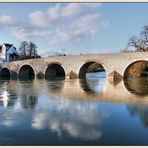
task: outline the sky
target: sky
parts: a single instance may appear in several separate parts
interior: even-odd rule
[[[61,53],[64,51],[65,54],[72,55],[86,54],[97,53],[111,53],[120,52],[120,50],[126,48],[129,38],[134,35],[138,36],[143,27],[148,24],[148,3],[0,3],[0,44],[7,43],[12,43],[17,48],[19,48],[21,41],[30,41],[34,42],[37,46],[38,54],[45,57],[56,52]]]

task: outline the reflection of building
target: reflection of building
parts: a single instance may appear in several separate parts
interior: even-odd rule
[[[6,86],[4,86],[3,90],[0,101],[4,102],[3,103],[3,106],[6,107],[7,107],[9,98],[9,96],[8,98],[9,94],[6,88]]]
[[[14,44],[2,44],[4,45],[0,45],[0,63],[6,62],[10,62],[14,60],[18,54],[16,48],[12,45]]]

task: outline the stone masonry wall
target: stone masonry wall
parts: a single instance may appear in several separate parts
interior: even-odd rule
[[[107,78],[113,77],[115,75],[111,75],[115,70],[119,75],[123,77],[125,71],[128,66],[132,63],[136,61],[143,60],[148,61],[148,53],[144,53],[140,52],[141,53],[124,53],[104,54],[98,54],[80,55],[62,56],[56,57],[52,57],[36,59],[27,60],[17,61],[12,62],[8,63],[0,64],[1,69],[2,68],[5,67],[9,69],[11,73],[12,77],[13,75],[17,75],[19,73],[19,69],[24,65],[30,65],[33,69],[35,73],[36,77],[39,74],[44,75],[46,71],[46,70],[50,64],[57,63],[62,66],[65,72],[66,76],[66,78],[78,78],[79,72],[81,67],[86,63],[91,61],[96,62],[102,65],[106,71],[106,74]]]

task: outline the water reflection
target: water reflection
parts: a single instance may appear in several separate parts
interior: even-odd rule
[[[90,100],[108,102],[114,102],[135,103],[140,103],[144,104],[148,103],[148,97],[147,99],[148,89],[148,80],[147,78],[143,79],[129,79],[125,82],[121,81],[116,85],[114,85],[108,82],[106,82],[106,78],[96,78],[90,77],[90,78],[78,80],[60,80],[50,81],[44,80],[20,81],[16,80],[5,82],[1,82],[0,87],[1,96],[0,97],[0,102],[6,106],[9,104],[10,106],[15,103],[14,99],[15,100],[19,97],[22,103],[22,107],[27,108],[31,108],[35,107],[38,103],[38,97],[43,95],[49,98],[52,96],[62,97],[66,99],[77,99]]]
[[[55,93],[59,93],[61,90],[64,84],[64,80],[62,79],[56,79],[54,80],[46,80],[46,85],[48,86],[47,91],[54,93],[57,92]]]
[[[148,128],[148,106],[144,105],[127,105],[127,108],[131,116],[138,117],[142,123],[144,127]]]
[[[99,93],[103,92],[106,84],[106,77],[105,72],[98,72],[94,73],[86,73],[86,79],[81,79],[79,80],[80,86],[85,92],[89,94],[90,93]]]
[[[148,103],[147,88],[144,88],[144,92],[142,87],[147,85],[147,80],[132,80],[124,82],[122,81],[115,85],[111,84],[110,82],[106,82],[106,78],[95,78],[91,77],[85,80],[58,80],[52,81],[46,80],[20,81],[16,80],[4,82],[0,82],[0,101],[2,105],[0,107],[1,114],[0,115],[0,131],[4,133],[0,138],[0,143],[5,142],[1,138],[9,141],[8,136],[13,142],[16,138],[16,144],[19,140],[23,143],[41,143],[57,144],[66,143],[74,144],[78,142],[82,143],[105,144],[111,143],[115,144],[130,143],[127,139],[133,137],[133,143],[138,141],[137,140],[136,130],[140,129],[137,133],[144,134],[146,138],[148,134],[146,130],[148,127]],[[137,116],[140,120],[140,124],[135,121],[131,116]],[[141,140],[147,141],[147,139],[142,137]],[[126,82],[131,89],[127,88]],[[142,94],[133,93],[138,91]],[[127,108],[129,113],[127,115]]]
[[[105,79],[81,79],[79,80],[81,88],[87,93],[89,94],[90,93],[100,93],[104,91],[105,85]]]
[[[135,94],[138,95],[143,96],[148,95],[148,78],[135,78],[131,79],[128,79],[124,82],[125,86],[130,92]]]
[[[7,83],[5,82],[2,88],[2,93],[0,97],[0,101],[1,101],[4,107],[7,107],[9,98],[9,94],[7,88],[8,90],[7,86]]]
[[[21,104],[24,109],[33,109],[37,104],[37,96],[34,96],[30,95],[32,96],[28,95],[22,95],[21,98]]]
[[[103,120],[106,116],[99,109],[95,103],[77,101],[67,100],[62,100],[52,99],[52,103],[51,104],[51,99],[48,105],[48,108],[42,112],[35,114],[34,114],[32,122],[32,127],[36,129],[40,129],[40,130],[48,127],[51,130],[56,133],[57,133],[60,137],[64,130],[66,132],[70,135],[69,136],[77,138],[81,138],[85,140],[92,139],[98,139],[102,136],[102,132],[96,126],[95,128],[96,123],[97,125],[102,124]]]
[[[1,92],[0,98],[0,102],[5,108],[9,106],[12,106],[10,107],[14,106],[15,102],[15,101],[17,98],[17,97],[16,93],[12,90],[11,89],[10,82],[8,81],[2,81],[2,85],[0,87],[0,94]]]

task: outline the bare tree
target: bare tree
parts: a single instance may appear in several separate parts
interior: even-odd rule
[[[18,53],[19,53],[19,57],[18,60],[25,59],[40,58],[40,57],[37,52],[37,47],[34,43],[30,41],[31,42],[24,41],[22,42],[21,42]]]
[[[30,57],[36,57],[38,55],[37,52],[37,46],[32,42],[31,42],[27,45],[29,46],[28,51]]]
[[[28,45],[27,41],[23,41],[22,43],[21,41],[21,44],[18,50],[19,55],[24,57],[25,59],[27,55]]]
[[[128,47],[130,47],[134,48],[134,51],[137,52],[148,52],[148,26],[144,26],[144,27],[139,36],[138,37],[134,36],[130,38],[128,43]]]

